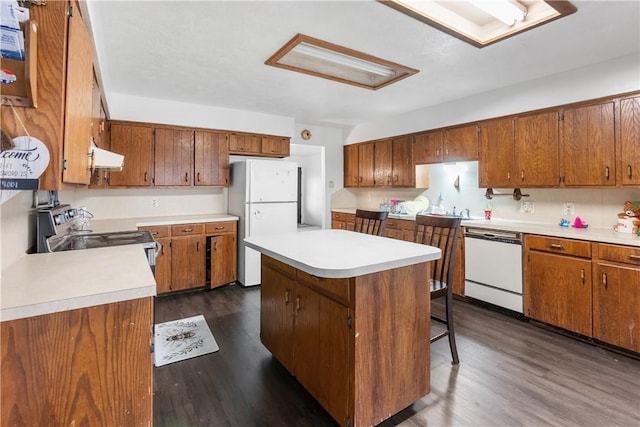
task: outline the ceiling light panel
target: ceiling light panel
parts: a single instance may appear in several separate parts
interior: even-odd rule
[[[572,4],[565,0],[546,1],[541,0],[383,0],[378,1],[405,14],[480,48],[516,34],[573,13],[577,10]]]
[[[265,62],[265,64],[361,87],[375,90],[403,79],[418,72],[417,70],[341,46],[300,34],[297,34]]]

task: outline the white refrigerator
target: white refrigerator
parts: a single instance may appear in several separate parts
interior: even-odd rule
[[[285,233],[297,231],[297,206],[298,166],[296,162],[251,159],[235,162],[230,165],[231,171],[231,179],[228,191],[228,212],[239,217],[238,226],[238,280],[242,286],[252,286],[261,284],[260,263],[260,253],[245,246],[244,239],[248,237]]]

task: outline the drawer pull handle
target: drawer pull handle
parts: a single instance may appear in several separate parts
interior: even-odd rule
[[[603,273],[602,276],[602,283],[605,289],[607,289],[607,277],[606,273]]]
[[[224,226],[218,226],[214,228],[217,230],[221,230],[225,228]]]
[[[183,229],[183,232],[191,232],[194,230],[191,228],[187,228]]]
[[[629,258],[635,261],[640,261],[640,255],[635,255],[631,254],[633,255],[629,255]]]
[[[154,236],[159,234],[159,232],[158,231],[154,231],[150,233],[153,235],[154,235]]]
[[[552,249],[556,249],[561,250],[563,249],[563,246],[559,244],[550,244],[550,248]]]

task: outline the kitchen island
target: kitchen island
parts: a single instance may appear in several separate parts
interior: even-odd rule
[[[319,230],[307,232],[245,238],[246,245],[262,252],[261,315],[260,339],[273,355],[314,397],[341,426],[370,426],[380,423],[430,392],[430,302],[428,282],[431,261],[439,259],[442,254],[438,248],[342,230]]]

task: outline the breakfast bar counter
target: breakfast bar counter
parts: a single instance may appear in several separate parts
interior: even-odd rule
[[[342,230],[318,230],[307,232],[245,238],[246,245],[262,252],[261,311],[260,339],[273,355],[342,426],[370,426],[378,424],[428,394],[430,390],[430,301],[428,281],[431,262],[440,258],[441,251],[434,247]]]

